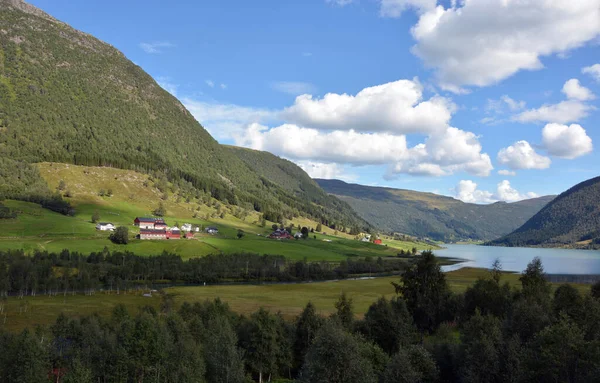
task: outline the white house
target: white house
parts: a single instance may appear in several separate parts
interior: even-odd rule
[[[181,227],[181,231],[188,232],[192,231],[192,225],[188,223],[184,223]]]
[[[205,231],[210,234],[218,234],[218,228],[213,226],[210,226],[206,228]]]
[[[303,237],[303,236],[301,232],[297,232],[293,235],[295,236],[293,237],[298,239]]]
[[[96,225],[96,229],[102,231],[113,231],[115,230],[115,226],[111,223],[101,222]]]

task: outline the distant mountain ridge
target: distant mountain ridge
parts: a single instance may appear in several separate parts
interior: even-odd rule
[[[600,248],[600,177],[595,177],[574,186],[561,194],[515,231],[501,238],[489,242],[488,245],[507,246],[545,246],[549,247],[562,246],[568,246],[588,248]]]
[[[396,232],[443,241],[476,240],[490,240],[506,234],[519,227],[552,200],[555,196],[547,196],[511,203],[499,202],[487,205],[471,204],[449,197],[430,193],[399,189],[351,184],[338,180],[314,179],[318,184],[327,192],[346,202],[364,219],[376,227],[389,232]]]

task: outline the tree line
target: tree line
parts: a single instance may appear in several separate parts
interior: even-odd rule
[[[235,282],[287,282],[340,279],[362,274],[398,273],[405,268],[406,262],[399,259],[386,260],[369,257],[345,260],[338,263],[324,262],[290,261],[279,255],[260,255],[251,253],[225,254],[210,255],[185,261],[178,255],[165,252],[157,256],[138,256],[130,252],[110,251],[106,249],[101,252],[93,252],[87,255],[66,250],[59,253],[50,253],[46,251],[35,251],[30,257],[21,250],[0,251],[0,296],[15,295],[21,297],[42,294],[50,295],[83,293],[90,294],[100,290],[117,291],[156,284],[193,284]]]
[[[426,251],[390,290],[398,294],[390,299],[382,297],[372,304],[362,319],[355,317],[352,300],[342,292],[331,316],[322,316],[310,301],[294,321],[285,321],[281,313],[274,314],[262,308],[248,316],[235,314],[220,300],[175,305],[172,296],[164,295],[159,308],[145,307],[132,314],[122,305],[116,307],[108,318],[95,315],[79,318],[68,318],[62,314],[50,328],[27,329],[18,334],[0,333],[0,380],[15,382],[248,382],[348,383],[446,382],[597,382],[600,371],[600,287],[596,284],[589,294],[583,295],[570,285],[561,285],[552,294],[539,259],[532,261],[521,276],[521,288],[511,289],[507,283],[502,283],[502,274],[497,266],[463,293],[452,293],[434,255]]]

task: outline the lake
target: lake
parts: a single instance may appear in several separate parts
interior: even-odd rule
[[[445,272],[467,267],[490,268],[495,259],[499,259],[504,271],[522,272],[530,261],[536,256],[541,259],[546,273],[551,274],[600,274],[600,250],[581,250],[565,249],[498,247],[471,245],[442,245],[446,248],[433,251],[437,256],[462,259],[466,261],[451,265],[441,267]]]

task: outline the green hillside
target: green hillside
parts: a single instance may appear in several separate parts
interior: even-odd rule
[[[94,166],[107,166],[140,171],[213,197],[222,202],[290,219],[298,215],[308,215],[325,223],[349,226],[359,224],[355,215],[328,200],[329,206],[318,206],[304,194],[297,194],[267,179],[270,174],[259,175],[234,153],[218,144],[177,99],[163,89],[146,73],[113,47],[85,33],[78,31],[20,0],[0,0],[0,175],[6,176],[0,182],[0,197],[40,202],[52,193],[41,184],[39,176],[29,164],[46,161]]]
[[[317,179],[317,183],[327,192],[346,202],[363,218],[378,228],[391,232],[396,232],[443,241],[476,240],[493,239],[510,232],[522,224],[536,213],[554,197],[549,196],[512,203],[500,202],[488,205],[482,205],[466,203],[453,198],[434,194],[407,190],[349,184],[342,181]]]
[[[600,176],[579,184],[562,193],[524,224],[513,232],[503,237],[488,243],[489,245],[512,246],[567,246],[591,248],[600,248]]]

